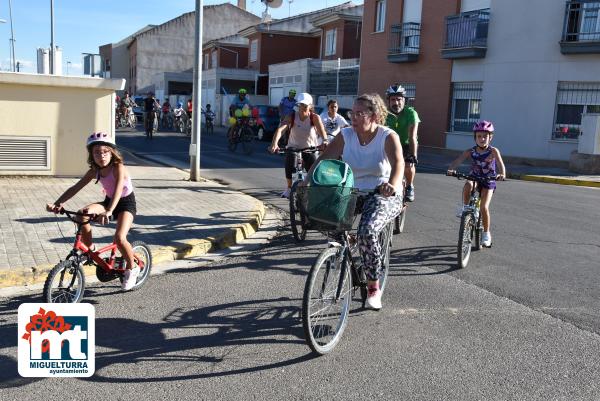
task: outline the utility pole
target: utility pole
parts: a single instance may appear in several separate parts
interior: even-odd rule
[[[11,31],[11,39],[10,37],[11,45],[11,51],[12,55],[11,57],[12,61],[11,63],[12,71],[15,72],[16,70],[16,66],[15,64],[16,60],[14,41],[15,43],[13,26],[12,9],[12,0],[9,0],[9,12]]]
[[[51,46],[49,56],[50,65],[49,67],[50,71],[50,75],[55,73],[55,54],[54,33],[54,0],[50,0],[51,18]]]
[[[193,96],[192,100],[193,104],[192,135],[190,149],[190,181],[200,181],[200,161],[201,115],[201,102],[202,54],[202,31],[203,9],[203,0],[196,0],[195,5],[195,18],[194,57],[193,86]]]

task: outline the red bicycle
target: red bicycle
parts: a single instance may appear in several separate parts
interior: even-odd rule
[[[96,275],[99,281],[106,282],[116,279],[122,280],[127,266],[123,256],[117,255],[118,248],[114,241],[109,245],[96,250],[88,248],[82,241],[82,226],[91,223],[98,215],[69,211],[61,208],[59,213],[65,215],[76,224],[77,228],[75,240],[73,248],[64,260],[59,262],[49,273],[44,285],[43,295],[47,303],[77,303],[83,298],[85,287],[85,277],[83,266],[93,264],[96,268]],[[151,253],[149,247],[141,241],[132,242],[135,262],[140,269],[140,273],[132,290],[140,288],[146,281],[150,274],[152,263]]]

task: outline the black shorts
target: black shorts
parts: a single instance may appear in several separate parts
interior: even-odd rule
[[[410,145],[408,144],[401,144],[403,152],[403,156],[405,160],[411,155]]]
[[[133,192],[126,197],[122,197],[117,204],[112,214],[116,220],[120,213],[124,211],[128,211],[135,217],[137,212],[135,196]],[[105,199],[99,204],[103,205],[107,210],[109,206],[111,201],[110,197],[105,197]]]
[[[296,155],[292,153],[286,153],[285,158],[285,175],[287,179],[291,179],[296,166],[295,167],[296,159]],[[308,172],[313,164],[317,158],[317,153],[302,153],[303,165],[304,169]]]

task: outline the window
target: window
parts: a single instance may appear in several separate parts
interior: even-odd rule
[[[375,32],[382,32],[384,31],[385,23],[386,1],[387,0],[378,0],[376,3],[376,13],[375,28]]]
[[[552,139],[568,139],[577,140],[580,134],[582,115],[584,113],[597,113],[600,109],[600,82],[558,82],[555,118]]]
[[[256,40],[252,40],[250,43],[250,62],[254,62],[257,61],[257,55],[258,45],[258,41]]]
[[[478,82],[472,82],[468,83],[453,83],[452,112],[450,131],[457,132],[470,132],[474,124],[480,117],[482,83]]]
[[[216,50],[212,52],[211,57],[211,68],[217,68],[217,52]]]
[[[332,29],[327,31],[326,31],[325,56],[330,56],[335,54],[336,52],[336,29]]]
[[[209,68],[209,57],[208,53],[206,53],[204,54],[203,69],[206,70]]]
[[[105,59],[105,71],[109,71],[111,70],[111,66],[110,59],[106,58],[108,59]]]
[[[581,33],[579,37],[580,40],[600,40],[600,2],[591,2],[589,3],[583,3],[583,14],[581,20],[581,26],[580,31]]]
[[[414,102],[416,95],[416,84],[412,83],[407,83],[401,82],[400,85],[405,88],[406,92],[406,104],[410,106],[414,106]]]

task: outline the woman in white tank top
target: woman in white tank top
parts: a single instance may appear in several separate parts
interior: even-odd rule
[[[309,182],[315,166],[323,159],[337,159],[342,157],[343,161],[349,164],[354,174],[355,186],[361,190],[369,191],[379,188],[380,196],[370,195],[365,201],[358,230],[358,243],[362,259],[368,278],[368,292],[367,305],[373,309],[381,309],[381,293],[377,279],[381,268],[381,248],[378,240],[379,234],[388,222],[399,214],[402,206],[401,194],[403,193],[402,182],[404,167],[404,160],[399,139],[392,130],[384,126],[387,110],[386,105],[378,94],[362,95],[355,100],[351,116],[351,127],[343,129],[328,146],[307,175],[306,182]]]

